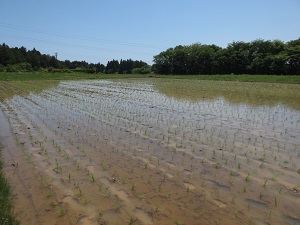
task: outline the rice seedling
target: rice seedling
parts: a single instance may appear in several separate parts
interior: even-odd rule
[[[40,184],[41,184],[43,188],[47,188],[48,186],[48,184],[45,178],[46,177],[44,177],[41,175],[39,175],[39,178],[38,178],[40,182]]]
[[[131,184],[131,190],[134,191],[136,190],[136,185],[133,181]]]
[[[95,182],[95,178],[93,174],[91,174],[91,178],[92,182]]]
[[[271,219],[272,211],[273,210],[268,210],[270,211],[266,211],[266,215],[267,219],[271,220],[269,219]]]
[[[106,171],[107,169],[107,165],[103,162],[102,161],[100,165],[103,171]]]
[[[268,179],[265,179],[263,185],[264,188],[266,188],[268,184]]]
[[[52,191],[48,191],[47,198],[51,198],[54,197],[54,192]]]
[[[232,196],[231,201],[231,203],[235,204],[236,196],[234,196],[236,195]]]
[[[249,182],[250,180],[250,174],[248,173],[245,179],[245,181]]]
[[[275,195],[275,198],[274,203],[275,207],[278,207],[279,205],[279,201]]]
[[[82,196],[83,194],[82,189],[79,187],[78,186],[79,196]]]
[[[175,219],[174,222],[175,225],[180,225],[181,224],[178,219]]]
[[[271,181],[276,181],[277,177],[277,175],[273,175],[271,179],[273,180]]]
[[[279,190],[279,194],[282,195],[283,193],[283,189],[281,187]]]
[[[69,156],[66,152],[64,156],[66,158],[64,159],[69,159]]]
[[[86,205],[92,200],[89,200],[85,198],[84,199],[84,204]]]
[[[230,177],[229,180],[229,185],[232,186],[233,186],[233,184],[235,180],[235,178],[234,177]]]
[[[140,200],[144,200],[145,198],[145,194],[142,192],[138,194],[138,199]]]
[[[59,205],[59,202],[56,201],[52,201],[50,204],[53,208]]]
[[[230,175],[233,176],[237,176],[238,174],[238,172],[233,168],[231,168],[230,171]]]
[[[58,215],[58,217],[62,217],[66,215],[66,210],[62,209],[60,209]]]
[[[122,207],[123,206],[119,203],[118,203],[114,206],[114,210],[117,212],[119,212]]]
[[[131,216],[130,216],[128,220],[129,221],[129,225],[130,225],[134,224],[137,220],[137,219]]]
[[[251,219],[250,219],[248,224],[251,225],[255,225],[255,222]]]
[[[218,163],[215,163],[214,166],[215,169],[218,169],[222,166]]]
[[[106,189],[102,189],[101,192],[102,196],[108,198],[111,196],[111,193],[107,187]]]
[[[155,212],[158,213],[160,212],[161,208],[162,207],[158,204],[156,205],[155,206]]]
[[[224,161],[224,163],[227,167],[228,161],[227,157]]]

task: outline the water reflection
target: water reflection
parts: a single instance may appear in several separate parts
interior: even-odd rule
[[[300,85],[296,84],[281,84],[238,82],[194,80],[164,79],[153,79],[153,84],[158,91],[166,96],[181,100],[188,100],[194,102],[224,98],[227,102],[237,104],[245,104],[256,107],[257,106],[277,106],[279,103],[300,111]]]
[[[44,90],[49,89],[53,87],[56,87],[60,82],[61,81],[51,80],[39,81],[33,80],[29,80],[31,81],[0,81],[0,102],[13,97],[16,95],[24,96],[28,96],[31,93],[39,93],[43,91]]]

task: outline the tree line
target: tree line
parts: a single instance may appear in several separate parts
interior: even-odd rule
[[[216,45],[206,45],[198,43],[184,46],[180,45],[174,48],[170,48],[154,56],[154,71],[159,74],[236,74],[283,74],[300,75],[300,38],[286,43],[279,40],[267,41],[259,39],[251,42],[244,42],[240,41],[231,43],[225,48],[222,48]]]
[[[27,72],[36,71],[59,72],[74,72],[97,73],[110,73],[108,74],[117,73],[121,74],[142,73],[151,73],[151,67],[145,62],[131,59],[123,60],[121,58],[120,62],[117,60],[108,61],[106,65],[99,63],[95,64],[84,61],[73,61],[67,60],[63,61],[59,60],[54,56],[51,56],[46,54],[42,54],[34,48],[32,50],[28,50],[23,46],[19,48],[17,47],[11,48],[4,43],[0,47],[0,72]]]
[[[300,38],[285,43],[279,40],[264,40],[260,39],[250,42],[245,42],[239,41],[230,43],[225,49],[216,45],[208,45],[197,43],[190,45],[179,45],[173,48],[170,48],[154,56],[152,68],[145,61],[128,59],[119,61],[114,59],[106,63],[106,65],[99,63],[95,64],[84,61],[72,61],[68,60],[62,61],[53,56],[42,54],[34,48],[33,50],[28,50],[24,47],[17,47],[11,48],[5,44],[0,45],[0,72],[16,72],[37,71],[60,72],[84,72],[88,73],[129,74],[134,73],[145,74],[153,72],[160,74],[238,74],[283,74],[300,75]]]

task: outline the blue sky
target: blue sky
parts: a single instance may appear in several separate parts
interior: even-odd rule
[[[300,0],[176,0],[116,0],[112,1],[94,0],[79,1],[75,0],[0,0],[0,43],[5,43],[11,47],[19,47],[23,46],[29,49],[35,48],[42,53],[53,55],[57,52],[59,60],[82,60],[95,63],[100,62],[104,64],[109,60],[116,59],[126,59],[143,60],[151,65],[153,56],[169,48],[178,45],[187,45],[198,42],[204,44],[215,44],[221,47],[225,47],[233,41],[243,41],[248,42],[258,39],[270,40],[279,39],[285,42],[300,38]]]

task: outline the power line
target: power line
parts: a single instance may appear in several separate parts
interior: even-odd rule
[[[119,53],[137,54],[142,55],[153,55],[156,53],[149,53],[132,51],[120,50],[105,48],[93,47],[89,46],[79,45],[67,43],[50,41],[46,41],[44,40],[17,36],[0,34],[0,36],[8,38],[10,38],[34,42],[37,43],[47,44],[60,46],[67,47],[82,49],[89,50],[104,52]]]
[[[38,43],[62,46],[75,48],[82,49],[95,50],[93,51],[98,52],[100,51],[101,53],[106,52],[117,53],[119,54],[124,53],[149,55],[153,56],[153,54],[151,53],[144,53],[128,51],[116,50],[111,49],[97,48],[93,47],[76,45],[64,43],[49,41],[47,41],[36,39],[31,38],[14,36],[10,35],[6,35],[0,34],[0,36],[12,39],[16,39],[34,42],[34,43]],[[105,61],[109,61],[116,58],[122,59],[119,57],[107,57],[92,55],[74,54],[70,54],[70,52],[66,53],[67,52],[61,52],[60,50],[60,55],[63,56],[75,58],[80,61],[80,59],[84,61],[88,58],[93,60],[95,62],[99,62],[99,58],[101,58],[101,62]],[[151,60],[142,60],[149,64],[153,64]],[[54,53],[54,54],[57,60],[58,55],[57,51],[56,53]]]
[[[83,54],[77,55],[79,54],[73,54],[62,52],[60,52],[60,56],[70,57],[72,58],[76,58],[76,61],[80,61],[81,60],[78,59],[83,58],[85,59],[81,61],[84,61],[87,59],[90,59],[94,61],[95,62],[102,62],[100,63],[105,64],[105,62],[110,61],[114,59],[121,60],[121,58],[104,57],[100,56],[86,55],[81,55]],[[153,63],[151,60],[142,60],[145,62],[150,65]],[[132,60],[136,60],[138,59],[134,59]],[[102,60],[99,60],[100,59]]]
[[[33,29],[15,25],[3,23],[0,23],[1,28],[2,27],[7,27],[5,28],[20,30],[27,31],[35,33],[44,34],[53,36],[69,38],[71,39],[84,40],[96,42],[112,43],[114,44],[128,46],[145,48],[149,48],[154,49],[152,48],[161,49],[165,49],[168,47],[164,46],[148,44],[143,44],[127,42],[117,41],[107,39],[99,38],[93,38],[82,36],[65,34],[63,33],[52,32],[39,30],[33,30]]]

